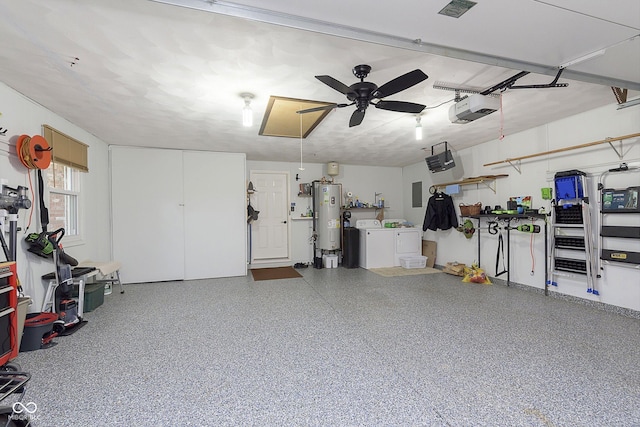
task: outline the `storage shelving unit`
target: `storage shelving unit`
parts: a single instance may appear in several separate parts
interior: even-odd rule
[[[614,263],[620,266],[640,269],[640,253],[626,248],[639,246],[633,243],[640,241],[640,215],[640,205],[639,201],[640,191],[640,186],[636,186],[619,189],[611,188],[604,188],[604,178],[613,172],[638,172],[639,168],[620,167],[601,174],[598,186],[600,193],[600,262],[599,271],[604,271],[604,265]]]
[[[370,206],[372,207],[342,207],[341,210],[344,211],[348,210],[355,211],[377,210],[384,209],[388,208],[388,206],[380,207]]]

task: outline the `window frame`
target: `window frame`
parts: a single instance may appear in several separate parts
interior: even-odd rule
[[[75,199],[75,212],[73,212],[75,219],[76,234],[69,234],[68,229],[65,223],[65,235],[61,245],[66,246],[76,246],[84,243],[83,230],[84,225],[82,220],[83,216],[82,199],[83,201],[82,186],[82,172],[75,168],[62,163],[56,163],[52,162],[50,167],[47,170],[46,191],[47,206],[51,213],[50,205],[51,206],[52,195],[59,195],[63,197],[69,196]],[[65,168],[64,176],[65,182],[67,178],[67,174],[70,174],[70,178],[73,182],[72,186],[73,190],[68,190],[64,188],[58,188],[49,185],[51,174],[54,174],[55,166]],[[50,224],[48,227],[49,232],[54,231]],[[68,210],[69,208],[65,203],[65,206]],[[51,218],[48,219],[51,225]]]

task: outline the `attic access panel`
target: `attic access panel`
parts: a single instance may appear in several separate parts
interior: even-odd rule
[[[270,96],[258,135],[297,138],[306,138],[317,125],[332,111],[331,109],[311,112],[298,115],[297,111],[313,108],[333,105],[333,103],[282,97],[274,96]]]

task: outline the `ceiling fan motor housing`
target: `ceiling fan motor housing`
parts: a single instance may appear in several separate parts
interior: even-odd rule
[[[355,101],[358,109],[362,110],[366,109],[370,102],[373,97],[373,93],[379,88],[376,84],[369,82],[359,82],[350,86],[350,92],[346,97],[351,101]]]
[[[362,80],[367,77],[371,70],[371,66],[364,64],[359,64],[361,65],[356,65],[352,70],[353,74],[357,77]]]

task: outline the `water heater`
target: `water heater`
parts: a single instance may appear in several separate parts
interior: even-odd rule
[[[314,212],[316,224],[316,249],[327,250],[335,250],[340,249],[341,225],[340,209],[341,203],[341,184],[334,184],[314,182]]]

